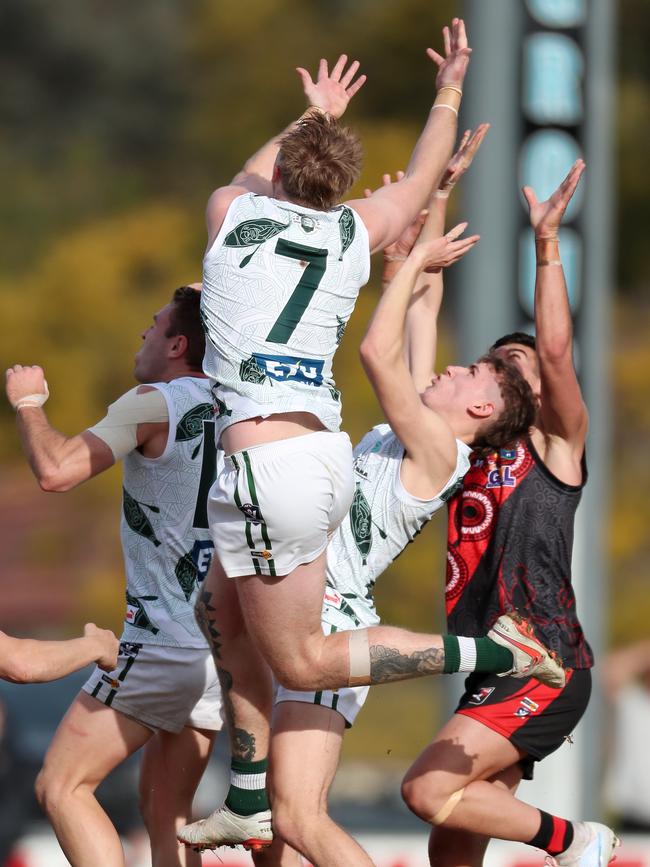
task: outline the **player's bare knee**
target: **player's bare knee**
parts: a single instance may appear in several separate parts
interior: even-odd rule
[[[464,786],[452,792],[432,785],[430,780],[425,781],[420,775],[416,777],[408,777],[403,781],[401,789],[402,798],[411,811],[421,819],[434,826],[441,826],[445,824],[458,805],[464,793]]]
[[[61,776],[52,771],[46,764],[40,771],[37,776],[34,787],[36,798],[42,810],[48,815],[61,807],[65,800],[66,795],[70,794],[70,788]]]
[[[307,804],[301,803],[297,798],[290,801],[281,799],[273,799],[273,823],[274,833],[285,841],[289,846],[299,850],[303,847],[303,843],[313,837],[312,827],[319,824],[319,816]]]

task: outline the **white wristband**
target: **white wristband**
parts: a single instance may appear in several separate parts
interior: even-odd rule
[[[23,408],[30,407],[39,407],[43,406],[49,397],[49,391],[46,380],[44,383],[46,389],[45,393],[37,393],[26,395],[21,398],[19,398],[13,406],[16,412]]]
[[[454,107],[450,105],[443,103],[439,103],[432,106],[432,110],[442,108],[447,109],[453,112],[458,117],[458,110]]]

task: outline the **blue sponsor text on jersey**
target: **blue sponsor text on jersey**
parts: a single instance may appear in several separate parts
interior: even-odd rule
[[[195,540],[192,552],[192,558],[197,570],[197,581],[204,581],[210,566],[214,550],[214,543],[210,540]]]
[[[512,487],[516,486],[517,480],[512,471],[511,467],[507,465],[492,469],[488,472],[486,488],[507,487]]]
[[[293,381],[316,386],[320,386],[323,381],[322,373],[324,364],[323,360],[307,359],[288,356],[280,356],[257,353],[252,354],[259,367],[271,378],[280,381]]]

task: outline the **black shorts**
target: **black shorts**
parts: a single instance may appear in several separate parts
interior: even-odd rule
[[[573,730],[585,712],[591,692],[591,671],[587,669],[567,670],[566,686],[560,690],[543,685],[534,678],[518,679],[510,676],[502,677],[492,674],[471,674],[465,682],[465,692],[459,702],[456,712],[473,718],[506,738],[528,756],[521,763],[524,773],[524,779],[532,779],[533,765],[559,748]]]

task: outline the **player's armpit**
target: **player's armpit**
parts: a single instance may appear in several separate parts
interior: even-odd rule
[[[165,397],[158,388],[135,387],[109,406],[107,414],[100,422],[89,428],[87,432],[103,442],[110,450],[115,461],[120,460],[139,446],[138,426],[143,425],[168,423],[169,416]]]
[[[220,230],[227,212],[234,199],[249,192],[259,192],[251,179],[256,177],[242,173],[234,179],[233,185],[218,188],[210,195],[206,208],[206,221],[208,236],[207,251],[211,248]]]

